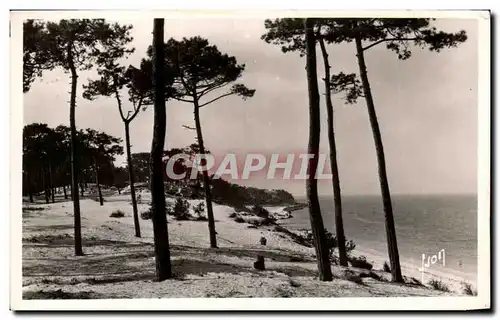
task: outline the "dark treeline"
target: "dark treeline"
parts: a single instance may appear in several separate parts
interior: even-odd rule
[[[47,124],[35,123],[24,126],[23,132],[23,195],[28,196],[30,201],[34,202],[33,195],[43,194],[47,203],[55,201],[55,194],[60,193],[66,200],[72,197],[70,162],[70,128],[61,125],[51,129]],[[102,205],[103,198],[100,190],[101,185],[112,186],[123,188],[126,183],[124,168],[115,167],[114,162],[117,155],[124,154],[120,139],[99,131],[91,129],[77,131],[78,161],[80,165],[79,191],[82,196],[89,184],[95,185],[97,194]]]

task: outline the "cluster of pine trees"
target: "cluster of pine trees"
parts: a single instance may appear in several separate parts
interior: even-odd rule
[[[347,104],[355,103],[361,97],[365,99],[376,151],[380,185],[385,217],[385,223],[392,281],[403,282],[399,258],[392,204],[386,169],[382,139],[367,71],[365,55],[369,49],[379,45],[385,45],[387,49],[395,52],[399,60],[408,60],[411,56],[411,51],[414,47],[427,48],[432,51],[438,52],[444,48],[454,47],[467,40],[466,32],[448,33],[438,30],[432,26],[432,19],[420,18],[405,19],[401,18],[343,18],[339,19],[323,18],[294,19],[286,18],[265,21],[267,33],[262,36],[263,41],[280,46],[283,52],[298,52],[302,56],[306,55],[306,66],[309,97],[309,111],[310,117],[308,153],[316,156],[309,160],[308,172],[309,177],[306,187],[312,230],[315,242],[320,280],[331,281],[332,276],[322,218],[318,198],[317,183],[314,177],[316,172],[320,137],[320,98],[317,77],[317,59],[316,46],[319,45],[325,72],[323,76],[327,122],[335,213],[335,226],[339,247],[339,263],[347,267],[347,255],[345,245],[345,235],[343,226],[341,193],[334,128],[334,118],[333,105],[331,97],[332,93],[342,93]],[[335,75],[330,74],[330,59],[327,46],[341,43],[354,43],[356,57],[358,62],[360,81],[355,73],[346,74],[342,72]],[[333,59],[334,63],[341,65],[341,61]]]
[[[177,100],[192,106],[197,140],[197,151],[203,155],[206,151],[200,119],[200,109],[228,96],[236,95],[244,99],[252,97],[256,91],[238,82],[246,67],[238,63],[235,57],[220,52],[217,47],[200,37],[164,40],[164,19],[154,19],[152,43],[138,67],[120,65],[120,62],[135,50],[129,46],[133,39],[130,35],[131,25],[111,24],[102,19],[72,19],[53,22],[29,20],[24,23],[23,92],[29,91],[31,84],[46,71],[61,68],[68,72],[71,80],[69,128],[51,129],[43,126],[33,125],[27,129],[25,178],[30,188],[47,190],[71,182],[71,190],[78,190],[80,182],[87,180],[86,171],[93,166],[96,173],[107,165],[111,166],[113,156],[123,151],[115,138],[99,139],[101,133],[95,131],[84,133],[77,131],[75,113],[79,72],[95,68],[100,76],[84,85],[83,98],[92,100],[100,96],[114,97],[124,125],[128,175],[130,185],[136,236],[141,237],[134,186],[134,161],[147,162],[149,169],[140,172],[148,175],[152,198],[152,214],[156,260],[156,279],[161,281],[172,277],[165,205],[164,180],[164,148],[166,131],[166,101]],[[317,77],[316,47],[319,43],[325,73],[323,77],[328,124],[328,135],[335,207],[335,226],[339,247],[339,260],[341,265],[347,265],[342,215],[341,193],[335,142],[332,94],[343,93],[347,103],[355,103],[360,96],[365,99],[376,149],[380,183],[386,221],[387,238],[393,281],[402,282],[391,199],[386,170],[382,140],[367,72],[365,55],[370,48],[383,44],[403,60],[410,58],[412,47],[426,47],[433,51],[456,46],[467,39],[465,32],[447,33],[433,27],[430,19],[340,18],[285,18],[265,21],[266,33],[261,37],[264,41],[280,46],[283,52],[297,52],[306,58],[306,73],[309,97],[309,154],[315,155],[308,163],[307,195],[320,277],[323,281],[333,280],[315,179],[320,139],[320,99]],[[130,125],[140,111],[152,106],[154,112],[153,139],[149,156],[132,156],[130,149]],[[331,75],[328,47],[340,43],[354,43],[361,81],[352,73]],[[201,178],[205,197],[211,248],[217,248],[217,241],[213,214],[211,180],[206,169]],[[72,194],[75,232],[75,255],[83,255],[79,199],[79,193]],[[46,151],[29,150],[29,139],[46,139]],[[30,159],[37,159],[39,167],[31,170]],[[40,138],[37,130],[50,137]],[[52,134],[65,136],[60,140]],[[125,104],[132,109],[125,111]],[[96,181],[101,176],[95,174]],[[333,63],[342,63],[333,59]]]
[[[63,193],[66,200],[71,193],[70,160],[70,129],[62,125],[52,129],[46,124],[34,123],[24,126],[23,131],[23,194],[29,196],[29,201],[33,202],[33,195],[43,194],[47,203],[55,202],[55,193]],[[115,186],[120,189],[125,186],[127,179],[123,168],[115,167],[114,162],[117,155],[123,154],[123,148],[120,144],[122,140],[102,132],[89,128],[85,130],[79,130],[77,134],[77,142],[79,151],[80,175],[79,188],[82,196],[89,183],[96,184],[100,205],[104,204],[100,185]]]

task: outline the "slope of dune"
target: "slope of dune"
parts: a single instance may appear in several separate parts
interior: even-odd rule
[[[174,278],[160,283],[153,281],[155,268],[152,224],[150,220],[141,220],[142,239],[134,237],[132,213],[129,195],[114,195],[107,197],[103,207],[97,201],[87,198],[81,200],[83,247],[85,255],[81,257],[74,257],[72,202],[61,200],[53,204],[25,204],[23,211],[23,299],[134,298],[190,297],[352,297],[375,296],[432,296],[458,294],[439,291],[415,284],[393,284],[388,281],[389,274],[382,271],[370,271],[349,267],[331,266],[335,279],[331,282],[318,282],[313,249],[298,244],[286,234],[274,231],[273,225],[256,227],[244,222],[238,223],[231,217],[235,210],[228,206],[214,204],[214,211],[219,249],[209,249],[207,221],[178,221],[168,215],[168,226]],[[150,194],[141,190],[140,194],[139,213],[149,209]],[[258,271],[252,266],[258,255],[265,257],[266,270]],[[121,209],[126,215],[121,218],[111,218],[110,213]],[[267,239],[266,245],[260,245],[261,236]],[[201,200],[190,200],[191,205],[196,205]],[[281,207],[277,207],[275,211],[280,212]]]

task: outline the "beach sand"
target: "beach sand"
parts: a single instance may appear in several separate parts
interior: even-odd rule
[[[328,283],[317,280],[317,267],[314,257],[314,250],[296,243],[287,235],[275,231],[273,226],[252,227],[247,223],[237,223],[230,216],[235,210],[228,206],[214,204],[218,249],[209,249],[208,225],[206,221],[177,221],[168,215],[168,227],[174,277],[164,282],[154,282],[155,265],[152,222],[140,219],[142,238],[135,238],[129,194],[106,196],[104,207],[92,199],[81,199],[82,232],[84,256],[75,258],[73,243],[73,209],[71,201],[63,201],[52,204],[24,204],[24,207],[34,207],[42,210],[23,210],[23,299],[72,298],[148,298],[171,297],[315,297],[420,296],[464,295],[459,287],[450,292],[445,292],[418,285],[389,283],[390,274],[380,270],[384,260],[366,248],[356,249],[356,255],[364,254],[369,261],[376,261],[373,274],[359,268],[332,266],[334,280]],[[139,213],[149,209],[150,195],[147,191],[139,191],[141,201],[138,205]],[[252,267],[258,254],[265,257],[266,270],[261,272]],[[109,218],[110,214],[119,209],[125,213],[124,218]],[[408,272],[405,267],[403,274],[420,279],[420,274]],[[274,214],[282,213],[284,207],[269,208]],[[265,246],[259,244],[262,236],[268,240]],[[189,200],[191,205],[195,205],[202,200]],[[451,278],[450,285],[456,288]]]

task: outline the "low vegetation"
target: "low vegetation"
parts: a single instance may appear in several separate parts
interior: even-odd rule
[[[477,296],[477,291],[473,289],[471,284],[466,282],[463,282],[462,285],[462,290],[464,294],[472,296]]]
[[[389,265],[387,261],[385,261],[383,267],[383,271],[387,272],[391,272],[390,266]]]
[[[144,220],[148,220],[152,219],[153,214],[153,210],[151,206],[150,208],[145,211],[141,212],[140,217]]]
[[[373,268],[373,265],[367,261],[365,256],[354,257],[352,256],[350,257],[348,257],[348,259],[351,264],[351,266],[358,268],[360,268],[370,270]]]
[[[189,220],[190,218],[189,210],[190,206],[189,202],[185,199],[181,197],[177,197],[174,206],[172,214],[175,218],[175,219],[180,221],[183,220]]]
[[[431,279],[428,283],[433,289],[445,292],[450,292],[450,290],[447,284],[440,280],[435,279]]]
[[[35,207],[27,206],[22,208],[23,212],[37,211],[41,211],[45,209],[44,207]]]
[[[117,210],[113,211],[110,215],[110,217],[115,218],[120,218],[125,217],[125,213],[121,210]]]

